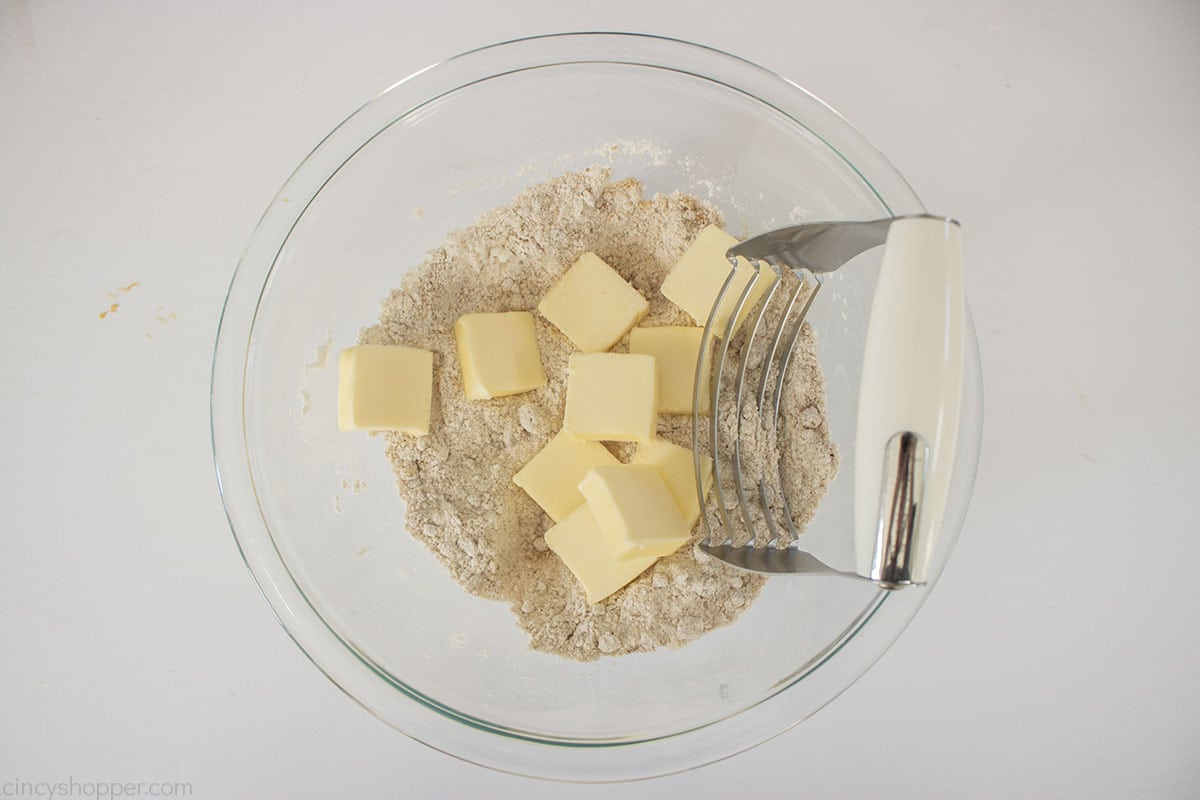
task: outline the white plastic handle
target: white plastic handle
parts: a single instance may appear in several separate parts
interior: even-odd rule
[[[909,430],[920,435],[928,446],[911,551],[911,582],[925,583],[935,542],[943,524],[957,439],[962,394],[964,302],[960,227],[953,221],[928,216],[895,219],[889,229],[868,327],[859,400],[855,456],[855,520],[857,572],[870,578],[879,524],[887,447],[896,434]]]

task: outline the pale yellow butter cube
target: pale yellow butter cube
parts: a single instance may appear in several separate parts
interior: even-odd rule
[[[597,466],[612,465],[619,463],[606,447],[598,442],[573,440],[563,432],[560,432],[513,477],[514,483],[525,491],[555,522],[561,522],[585,501],[577,485],[589,471]]]
[[[711,225],[704,228],[672,269],[660,287],[662,294],[693,317],[700,326],[705,324],[732,266],[725,256],[726,251],[739,242],[736,238],[717,227]],[[739,258],[736,274],[721,302],[713,323],[713,334],[718,337],[724,336],[729,319],[743,291],[755,276],[756,270],[745,258]],[[762,274],[755,283],[734,325],[734,333],[756,305],[770,285],[770,274]]]
[[[649,328],[637,327],[630,331],[629,352],[654,356],[656,363],[658,409],[660,413],[692,413],[697,361],[700,351],[703,328],[665,326]],[[709,360],[706,356],[701,378],[699,411],[708,414],[711,405]]]
[[[658,439],[640,446],[631,460],[632,464],[645,464],[655,466],[665,482],[690,530],[698,522],[702,503],[697,492],[693,451],[679,446],[664,439]],[[703,494],[706,499],[712,482],[712,459],[706,455],[701,460],[701,471]]]
[[[681,514],[675,500],[657,468],[648,464],[619,464],[614,466],[600,466],[590,471],[581,482],[579,487],[605,538],[609,549],[618,560],[648,557],[661,557],[672,553],[689,540],[691,528]]]
[[[655,437],[657,426],[655,360],[651,356],[636,354],[589,353],[569,355],[564,430],[574,439],[649,442]]]
[[[463,379],[464,390],[468,398],[478,400],[518,394],[544,386],[548,381],[541,362],[532,313],[520,311],[499,313],[476,313],[464,315],[457,320],[453,328]]]
[[[613,269],[594,253],[586,252],[574,263],[538,304],[538,311],[560,330],[584,353],[608,351],[647,313],[649,306],[645,298]]]
[[[391,430],[416,435],[428,435],[431,411],[433,354],[428,351],[402,346],[360,345],[343,350],[339,356],[338,423],[339,430]]]
[[[658,560],[651,556],[619,560],[612,554],[589,506],[582,505],[563,520],[547,531],[544,538],[550,549],[562,560],[583,586],[589,605],[600,602],[628,584]]]

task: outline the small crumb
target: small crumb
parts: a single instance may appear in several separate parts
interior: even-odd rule
[[[521,427],[527,432],[533,434],[544,434],[548,432],[548,428],[546,421],[542,412],[537,405],[531,404],[524,404],[518,408],[518,417]]]
[[[370,548],[365,546],[359,549],[356,553],[356,556],[363,557],[370,553]]]
[[[119,308],[119,303],[112,303],[108,309],[103,311],[99,313],[99,319],[104,319],[111,314],[115,314]]]
[[[676,627],[676,635],[684,642],[693,640],[702,634],[707,629],[702,621],[694,616],[686,616],[680,619]]]
[[[308,416],[312,409],[311,396],[307,390],[301,388],[299,395],[301,402],[301,412],[302,416]]]
[[[413,218],[418,219],[424,217],[426,211],[424,207],[417,207],[413,212]]]
[[[798,205],[793,207],[789,213],[789,220],[793,223],[800,223],[812,219],[813,213],[808,209]]]
[[[123,294],[131,292],[132,290],[140,285],[136,280],[125,285],[112,290],[108,290],[105,292],[108,297],[115,298]]]
[[[324,370],[327,366],[328,358],[333,342],[332,332],[327,331],[325,340],[318,346],[314,352],[314,360],[305,365],[306,372],[311,372]]]

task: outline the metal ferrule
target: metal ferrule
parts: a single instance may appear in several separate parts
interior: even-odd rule
[[[929,446],[923,436],[910,431],[904,431],[894,435],[889,441],[886,450],[880,507],[874,552],[869,578],[884,588],[893,589],[923,582],[915,579],[916,537],[919,524]]]

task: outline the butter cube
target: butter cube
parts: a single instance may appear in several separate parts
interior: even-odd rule
[[[618,560],[669,555],[689,540],[691,528],[681,514],[675,500],[657,468],[648,464],[619,464],[596,467],[585,476],[579,487],[605,538],[608,548]]]
[[[647,464],[655,467],[666,484],[690,530],[698,522],[702,503],[697,494],[693,451],[679,446],[664,439],[657,439],[649,443],[641,445],[631,460],[631,464]],[[703,493],[707,497],[712,481],[712,459],[703,455],[701,469]]]
[[[458,355],[462,371],[464,390],[468,398],[476,400],[487,399],[522,393],[544,386],[547,382],[536,339],[533,316],[528,311],[499,313],[476,313],[464,315],[458,319],[454,327]]]
[[[428,435],[431,411],[433,356],[431,352],[403,346],[361,345],[342,350],[339,358],[338,417],[337,422],[339,430],[391,430],[416,435]]]
[[[669,273],[660,288],[662,294],[693,317],[700,326],[705,324],[732,266],[725,256],[726,251],[739,242],[736,238],[717,227],[711,225],[704,228]],[[739,258],[736,274],[725,294],[714,319],[713,334],[718,337],[724,336],[729,319],[745,287],[755,277],[756,269],[745,258]],[[770,286],[769,276],[764,274],[756,281],[734,326],[734,333]]]
[[[590,508],[583,504],[563,520],[547,531],[544,538],[548,546],[564,563],[582,584],[589,604],[598,603],[625,586],[657,561],[657,557],[650,556],[619,560],[611,552]]]
[[[649,307],[646,299],[595,253],[585,252],[566,272],[538,305],[538,311],[560,330],[583,352],[601,352],[609,350],[647,313]]]
[[[514,483],[525,491],[555,522],[561,522],[586,501],[578,489],[579,482],[594,467],[620,463],[603,445],[594,441],[575,441],[561,431],[513,477]]]
[[[566,404],[564,418],[564,430],[574,439],[648,442],[655,437],[657,425],[655,359],[648,355],[595,353],[570,355],[568,359]]]
[[[630,330],[629,353],[652,355],[656,362],[658,409],[659,413],[692,413],[697,360],[699,356],[703,329],[698,327],[668,327],[638,328]],[[701,413],[708,413],[711,406],[709,360],[706,356],[701,379],[699,408]]]

